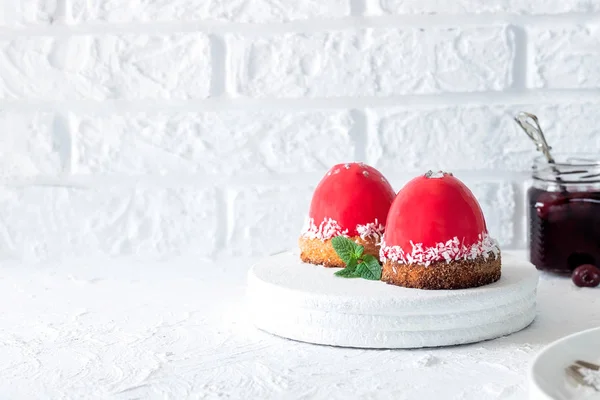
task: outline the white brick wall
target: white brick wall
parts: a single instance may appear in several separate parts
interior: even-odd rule
[[[385,13],[408,14],[431,13],[438,13],[459,14],[470,13],[474,14],[483,13],[503,13],[526,14],[553,14],[575,12],[587,12],[600,11],[600,3],[594,0],[532,0],[528,1],[520,0],[458,0],[450,1],[428,0],[373,0],[368,3],[376,10],[380,10]]]
[[[210,19],[214,20],[244,22],[274,22],[323,17],[336,17],[348,15],[350,9],[348,0],[304,0],[300,1],[280,0],[168,0],[152,0],[148,1],[130,0],[71,0],[65,9],[65,14],[71,20],[79,22],[120,22],[141,21],[145,22],[172,21],[194,21]]]
[[[211,61],[209,43],[205,34],[138,35],[124,34],[95,36],[89,35],[66,37],[19,37],[12,39],[0,40],[0,68],[3,72],[3,78],[0,82],[0,97],[7,99],[38,100],[54,101],[58,100],[159,99],[195,99],[208,97],[211,77]]]
[[[85,114],[72,115],[71,121],[76,139],[74,163],[74,172],[84,174],[160,174],[167,173],[188,174],[195,173],[230,176],[242,173],[287,173],[320,172],[332,162],[341,162],[354,157],[354,144],[349,134],[352,121],[348,113],[335,111],[319,112],[310,111],[300,112],[264,112],[239,111],[235,112],[136,113],[103,115]],[[323,146],[322,138],[327,136],[327,146]]]
[[[443,29],[376,29],[311,33],[283,34],[266,37],[229,37],[227,43],[230,49],[230,74],[237,94],[254,98],[271,97],[293,97],[386,96],[419,93],[467,92],[506,89],[512,85],[512,67],[514,56],[513,34],[504,27],[482,26],[478,27]]]
[[[214,190],[190,188],[130,188],[112,187],[97,189],[62,187],[35,186],[24,188],[7,188],[0,194],[0,218],[2,225],[0,232],[0,254],[27,260],[46,258],[58,259],[72,257],[105,256],[116,256],[126,254],[136,254],[145,258],[159,257],[166,254],[177,255],[184,253],[201,256],[214,255],[217,246],[218,216]]]
[[[529,32],[533,50],[533,77],[532,87],[541,88],[596,88],[600,86],[600,74],[598,74],[598,66],[600,62],[600,25],[579,25],[548,29],[531,28]]]
[[[157,258],[189,254],[200,256],[259,256],[294,246],[314,187],[328,167],[341,161],[365,161],[381,169],[398,189],[408,179],[429,169],[448,169],[469,183],[485,210],[490,230],[508,248],[524,248],[524,183],[535,150],[511,118],[519,110],[537,113],[555,150],[599,152],[600,146],[600,38],[600,0],[459,0],[453,1],[411,0],[0,0],[0,180],[0,257],[33,260],[92,256]]]

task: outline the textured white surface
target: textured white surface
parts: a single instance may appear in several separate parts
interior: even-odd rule
[[[298,253],[287,252],[263,259],[252,267],[248,279],[248,301],[254,323],[259,328],[279,336],[311,343],[363,348],[411,348],[445,346],[474,342],[498,337],[518,331],[529,325],[537,314],[535,303],[538,273],[531,265],[509,254],[504,255],[502,277],[498,282],[479,288],[449,291],[427,291],[403,288],[361,279],[342,279],[333,275],[333,270],[300,262]]]
[[[249,112],[240,111],[227,113],[209,112],[156,113],[125,113],[109,115],[71,113],[70,118],[76,138],[74,168],[76,173],[157,174],[165,172],[235,175],[241,173],[269,173],[288,174],[320,171],[332,165],[353,158],[355,146],[348,132],[353,122],[348,113],[335,111],[325,112]]]
[[[123,260],[119,262],[82,261],[37,265],[3,263],[0,267],[0,398],[98,398],[131,399],[135,398],[186,399],[248,398],[273,399],[345,399],[352,398],[433,400],[438,399],[483,400],[524,400],[527,396],[526,372],[535,354],[546,344],[567,334],[600,325],[600,289],[577,289],[569,280],[543,276],[539,286],[537,318],[529,328],[507,337],[475,344],[447,348],[412,350],[361,350],[312,345],[283,339],[258,331],[250,325],[245,297],[245,282],[250,260],[242,259],[220,262],[187,258],[155,263]]]
[[[230,234],[226,243],[226,253],[234,256],[281,251],[297,247],[298,240],[302,225],[308,209],[314,188],[317,182],[312,185],[258,185],[228,192],[228,199],[232,207],[231,212],[231,219]],[[298,215],[302,215],[298,225],[296,223]]]
[[[349,14],[349,0],[230,0],[226,1],[214,0],[205,0],[201,2],[193,0],[156,0],[150,1],[128,0],[71,0],[68,4],[65,14],[70,22],[106,22],[110,23],[128,21],[137,21],[152,22],[159,21],[211,19],[227,21],[252,22],[276,22],[330,16],[337,17]]]
[[[77,100],[136,99],[161,98],[166,99],[203,98],[208,96],[211,71],[209,45],[206,35],[198,34],[175,34],[162,36],[150,35],[126,35],[55,37],[17,37],[12,40],[0,40],[0,69],[3,73],[0,85],[0,97],[8,99],[55,100]]]
[[[522,14],[556,14],[568,12],[591,12],[600,10],[600,4],[593,0],[533,0],[529,1],[513,0],[497,0],[493,1],[481,0],[459,0],[447,2],[442,2],[435,0],[369,0],[374,6],[379,5],[382,11],[390,13],[410,14],[429,13],[434,12],[456,14],[498,13],[500,12]]]
[[[69,144],[63,141],[58,133],[55,138],[53,132],[60,118],[48,112],[13,112],[1,111],[0,116],[0,122],[5,130],[0,137],[0,177],[4,178],[17,177],[27,177],[36,176],[43,172],[52,175],[61,174],[64,168],[60,150],[64,146]]]
[[[537,87],[562,88],[577,88],[581,87],[596,88],[600,86],[600,76],[589,72],[596,71],[597,64],[600,60],[600,24],[590,24],[574,27],[560,27],[552,29],[531,29],[530,33],[533,47],[534,63],[533,68],[534,72],[532,86]]]
[[[211,256],[217,247],[217,222],[215,196],[211,190],[192,188],[155,188],[138,185],[132,188],[127,186],[92,189],[73,187],[41,187],[5,188],[0,191],[0,258],[28,260],[49,259],[65,259],[83,257],[109,257],[135,254],[145,259],[156,259],[167,254],[172,255],[183,254],[201,256]]]
[[[243,96],[258,97],[310,97],[365,96],[372,95],[387,96],[397,94],[455,92],[465,92],[506,89],[512,82],[512,63],[514,55],[513,31],[502,26],[484,26],[475,28],[449,29],[376,29],[353,32],[344,31],[328,33],[276,35],[263,38],[246,38],[233,35],[228,41],[231,51],[232,80],[235,84],[236,92]],[[443,64],[435,62],[437,58],[445,60]]]

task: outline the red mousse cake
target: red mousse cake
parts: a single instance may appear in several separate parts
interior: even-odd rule
[[[346,266],[333,249],[331,239],[336,236],[346,236],[364,247],[364,253],[379,257],[380,242],[385,229],[385,222],[395,194],[387,179],[376,169],[362,163],[347,163],[333,166],[319,183],[313,195],[307,220],[299,241],[301,258],[304,262],[331,267],[342,268]]]
[[[449,173],[441,172],[433,173],[431,171],[410,181],[398,193],[390,209],[386,225],[386,231],[381,245],[380,258],[383,263],[382,280],[388,283],[405,287],[427,289],[458,289],[482,286],[497,281],[501,275],[501,254],[497,242],[489,236],[483,213],[476,198],[466,185]]]

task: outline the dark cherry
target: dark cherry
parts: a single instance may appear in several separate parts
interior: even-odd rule
[[[600,269],[594,265],[590,264],[581,265],[574,270],[572,275],[572,279],[575,284],[580,287],[597,287],[600,283]]]

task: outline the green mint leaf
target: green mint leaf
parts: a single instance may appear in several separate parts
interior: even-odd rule
[[[360,277],[360,273],[359,275],[356,271],[352,271],[347,269],[343,269],[336,272],[335,271],[335,275],[340,277],[347,278],[356,278]]]
[[[361,277],[359,276],[361,275],[356,273],[356,269],[358,264],[357,260],[353,258],[350,261],[344,269],[335,272],[334,275],[342,277],[352,278],[357,277]]]
[[[368,254],[363,257],[363,262],[357,267],[356,272],[359,273],[362,278],[369,280],[381,280],[382,268],[378,260],[373,256]]]
[[[345,269],[347,269],[353,272],[355,271],[358,265],[358,260],[354,258],[349,261],[351,262],[348,262]]]
[[[347,264],[353,259],[355,259],[355,250],[356,244],[351,240],[345,237],[341,236],[337,236],[333,238],[331,242],[333,247],[337,254],[344,263]]]
[[[364,252],[364,246],[360,245],[356,245],[354,252],[354,256],[358,259],[360,259],[362,256]]]
[[[368,272],[368,270],[365,265],[364,262],[361,262],[357,267],[355,272],[360,276],[361,276],[366,272]]]

